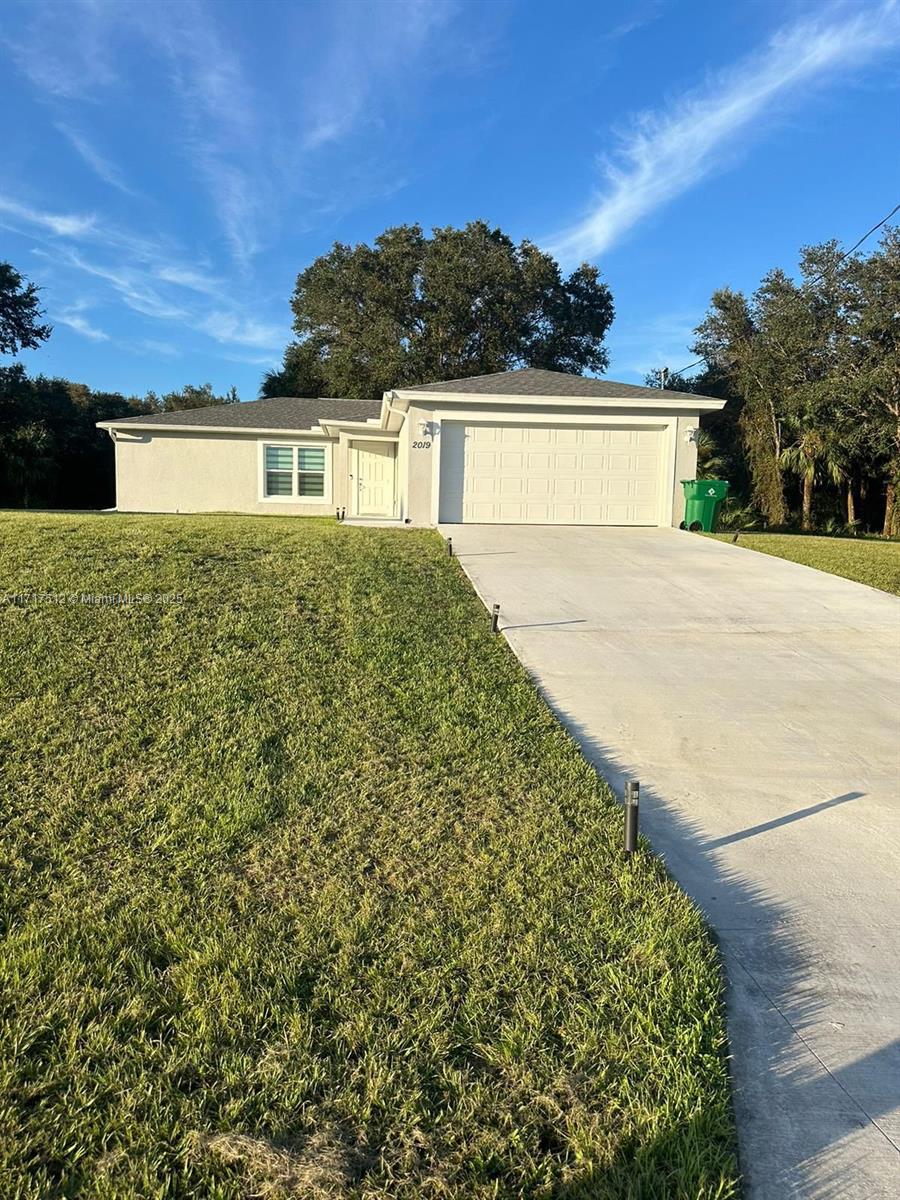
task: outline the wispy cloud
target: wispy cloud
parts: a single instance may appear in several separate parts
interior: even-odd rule
[[[33,252],[60,267],[67,267],[108,285],[115,297],[133,311],[154,320],[177,323],[204,335],[223,345],[242,346],[264,350],[280,351],[288,337],[288,329],[283,325],[266,322],[241,310],[237,305],[231,308],[217,307],[211,310],[196,299],[196,294],[216,297],[220,305],[225,301],[225,286],[211,276],[189,266],[138,257],[129,263],[99,261],[79,246],[72,247],[54,243],[51,249],[37,249]],[[65,316],[71,317],[73,311],[70,307]]]
[[[86,259],[81,252],[73,250],[59,250],[62,261],[84,273],[110,284],[121,300],[134,311],[152,318],[170,320],[179,320],[188,317],[186,308],[162,295],[146,282],[146,273],[139,268],[112,266]]]
[[[624,138],[617,158],[605,166],[606,186],[591,212],[578,223],[545,241],[553,254],[566,263],[598,255],[610,247],[642,219],[691,188],[722,165],[722,159],[743,138],[747,138],[777,103],[801,88],[832,79],[837,71],[859,66],[900,42],[897,0],[888,0],[876,6],[832,7],[826,17],[796,23],[777,32],[765,48],[713,77],[702,89],[684,95],[663,111],[643,114]]]
[[[182,158],[189,176],[198,182],[232,259],[246,279],[255,257],[278,236],[280,222],[289,210],[296,229],[332,220],[331,206],[339,195],[344,207],[369,201],[386,174],[396,178],[397,170],[384,171],[385,143],[391,142],[393,124],[384,118],[388,107],[399,108],[401,89],[412,89],[426,65],[431,73],[460,65],[461,51],[479,42],[471,27],[456,37],[451,27],[458,0],[334,0],[334,4],[280,11],[280,39],[288,62],[302,56],[305,70],[292,74],[276,68],[271,76],[249,69],[242,41],[227,8],[205,0],[183,0],[163,7],[102,0],[71,0],[61,7],[55,0],[29,0],[13,32],[1,41],[51,111],[57,128],[97,176],[126,195],[134,191],[118,164],[103,149],[91,116],[104,111],[89,103],[130,94],[136,87],[126,65],[142,54],[145,75],[152,71],[161,104],[177,108],[167,147]],[[357,137],[356,153],[333,155],[327,171],[312,168],[317,155]],[[351,178],[354,168],[365,166],[361,180]]]
[[[96,217],[92,215],[51,213],[14,200],[12,198],[0,195],[0,223],[4,216],[16,226],[35,227],[61,237],[83,237],[92,233],[96,225]]]
[[[158,357],[175,358],[181,357],[181,350],[173,344],[155,339],[144,338],[128,343],[120,343],[125,348],[135,353],[143,355],[153,355]]]
[[[266,212],[266,184],[269,176],[263,151],[266,139],[261,128],[260,105],[256,91],[246,76],[239,56],[217,25],[215,10],[198,0],[183,0],[177,5],[166,9],[165,20],[160,21],[156,9],[135,5],[129,9],[129,17],[145,39],[166,61],[173,90],[180,103],[183,120],[180,136],[185,157],[203,182],[235,260],[245,268],[261,246],[260,226]]]
[[[221,296],[226,285],[222,279],[192,268],[169,264],[158,267],[156,271],[157,278],[163,282],[183,287],[202,294],[217,296]]]
[[[287,335],[286,329],[279,325],[263,323],[251,318],[242,318],[232,313],[216,311],[212,313],[200,322],[199,328],[211,337],[224,344],[235,344],[264,349],[276,350],[284,346]]]
[[[55,127],[69,142],[79,156],[102,181],[129,196],[134,197],[138,194],[128,185],[118,167],[98,151],[94,145],[82,134],[67,124],[58,121]]]
[[[371,96],[385,77],[396,77],[397,64],[402,62],[404,75],[414,68],[417,60],[439,30],[445,28],[456,8],[447,0],[395,0],[391,3],[362,6],[350,0],[335,0],[330,9],[333,23],[329,51],[308,78],[309,89],[305,98],[303,146],[307,150],[315,150],[346,137],[361,124],[370,124],[374,118]]]
[[[68,0],[67,4],[28,3],[26,10],[29,19],[16,21],[14,34],[0,38],[8,48],[18,67],[41,93],[64,100],[91,95],[116,80],[115,53],[110,39],[112,7],[93,0]]]
[[[51,314],[54,323],[65,325],[84,337],[96,342],[106,342],[111,340],[110,335],[103,330],[91,324],[82,314],[88,306],[83,303],[78,303]]]
[[[658,18],[663,6],[663,0],[648,0],[644,5],[632,5],[630,15],[618,24],[614,26],[606,36],[606,40],[617,40],[625,37],[651,23]]]

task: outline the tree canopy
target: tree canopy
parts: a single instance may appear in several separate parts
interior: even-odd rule
[[[44,313],[40,306],[38,288],[32,283],[26,282],[22,275],[7,262],[0,262],[0,354],[16,354],[22,349],[35,349],[51,335],[52,325],[40,323]]]
[[[107,434],[95,427],[98,421],[237,401],[235,389],[218,397],[210,385],[192,386],[159,397],[150,391],[142,398],[97,390],[65,379],[28,375],[21,362],[0,368],[0,505],[75,508],[105,508],[115,503],[114,448]]]
[[[239,403],[239,398],[236,388],[232,387],[228,392],[222,395],[216,395],[211,384],[207,382],[199,386],[187,384],[179,391],[164,393],[160,398],[152,390],[146,394],[145,400],[152,411],[165,412],[172,412],[212,406]]]
[[[900,533],[896,496],[900,480],[900,232],[888,228],[877,249],[867,256],[844,254],[834,240],[802,249],[797,281],[781,270],[770,271],[750,298],[725,287],[714,293],[708,313],[698,328],[694,351],[706,361],[709,373],[740,399],[738,423],[750,481],[750,499],[768,524],[779,526],[789,522],[789,480],[799,488],[801,528],[812,528],[815,493],[824,484],[842,488],[848,525],[854,523],[857,501],[874,482],[884,497],[883,533]]]
[[[505,233],[477,220],[461,228],[435,228],[429,238],[418,224],[388,228],[370,246],[337,244],[298,275],[292,303],[297,340],[286,348],[282,368],[263,379],[262,395],[337,395],[355,398],[375,398],[388,388],[531,366],[577,373],[604,370],[609,362],[603,339],[614,317],[613,299],[597,268],[585,263],[565,277],[554,259],[526,240],[516,245]]]

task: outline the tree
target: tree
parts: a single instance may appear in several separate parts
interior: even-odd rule
[[[608,357],[602,341],[614,315],[612,297],[595,267],[584,264],[564,278],[557,263],[527,240],[516,246],[508,236],[478,220],[462,228],[436,228],[428,238],[417,224],[386,229],[371,246],[338,244],[299,274],[292,302],[297,341],[286,350],[282,371],[268,373],[261,386],[264,394],[291,387],[291,394],[328,394],[373,399],[389,388],[505,370],[526,365],[573,372],[605,370]]]
[[[146,401],[116,393],[101,393],[63,379],[28,376],[21,362],[0,368],[0,505],[89,508],[107,507],[114,502],[114,450],[108,435],[96,428],[96,421],[134,415],[152,410]]]
[[[40,323],[40,318],[45,315],[39,304],[38,288],[32,283],[26,282],[21,274],[8,263],[0,261],[0,354],[16,354],[22,349],[35,349],[51,335],[52,325]]]
[[[771,525],[782,525],[787,515],[781,471],[781,431],[776,405],[777,385],[770,358],[764,351],[759,324],[758,304],[752,304],[740,293],[724,287],[713,294],[710,310],[697,330],[697,340],[691,349],[705,360],[710,368],[727,378],[742,400],[739,424],[751,482],[751,502]]]
[[[855,431],[857,453],[871,474],[883,481],[885,504],[882,532],[884,536],[900,536],[900,506],[897,501],[900,484],[900,231],[889,227],[883,235],[878,250],[867,258],[852,260],[848,268],[853,297],[850,301],[849,335],[842,346],[841,367],[844,384],[839,402],[845,424]]]
[[[234,386],[225,395],[215,395],[211,383],[200,385],[185,385],[180,391],[167,393],[158,399],[153,392],[147,394],[148,401],[160,412],[172,412],[212,406],[239,403],[239,397]]]
[[[264,376],[260,390],[261,397],[293,396],[314,398],[324,394],[327,390],[321,364],[310,343],[292,343],[286,348],[281,369],[268,372]]]
[[[22,507],[30,507],[34,487],[42,482],[53,470],[52,438],[46,427],[40,421],[17,427],[3,442],[4,470],[7,477],[20,491]]]
[[[802,491],[801,516],[801,530],[808,532],[813,528],[812,515],[813,486],[825,476],[836,484],[844,481],[846,470],[840,444],[818,428],[808,427],[799,429],[796,441],[782,450],[781,455],[782,465],[800,479]],[[853,506],[848,506],[848,521],[853,519],[850,515]]]
[[[727,479],[731,485],[731,492],[743,491],[746,486],[746,473],[740,448],[738,423],[742,402],[731,386],[727,377],[715,369],[707,367],[696,375],[688,377],[658,369],[649,372],[645,377],[645,386],[724,399],[725,408],[715,412],[701,414],[701,424],[694,437],[697,454],[697,477],[701,479]]]

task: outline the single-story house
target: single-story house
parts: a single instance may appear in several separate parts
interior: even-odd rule
[[[278,398],[99,422],[115,442],[117,509],[124,512],[226,512],[328,515],[345,508],[347,516],[428,525],[459,522],[663,526],[680,523],[684,509],[680,479],[695,478],[696,436],[701,412],[721,409],[723,400],[531,368],[387,391],[380,400]]]

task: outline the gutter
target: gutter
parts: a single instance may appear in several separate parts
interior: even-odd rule
[[[166,432],[243,434],[275,436],[292,436],[324,433],[319,422],[318,427],[298,428],[276,428],[232,426],[197,426],[181,424],[170,424],[143,422],[131,424],[129,418],[122,422],[97,422],[96,427],[111,432],[115,431],[126,432],[130,430],[143,432],[162,431]]]
[[[593,409],[614,408],[697,412],[718,411],[726,405],[724,400],[687,393],[674,399],[661,394],[659,398],[654,397],[576,396],[553,396],[424,391],[410,389],[394,394],[401,400],[414,401],[431,408],[444,407],[449,404],[488,405],[494,408],[508,406],[552,409],[562,407]]]

